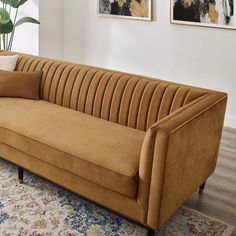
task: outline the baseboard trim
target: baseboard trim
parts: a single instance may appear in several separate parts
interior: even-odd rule
[[[225,120],[225,121],[224,125],[228,127],[235,128],[236,130],[236,117],[234,116],[230,116],[226,115]]]

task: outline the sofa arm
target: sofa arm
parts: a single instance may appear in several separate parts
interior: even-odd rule
[[[215,169],[221,136],[227,99],[226,94],[216,92],[204,96],[185,106],[151,126],[146,135],[143,145],[141,155],[139,173],[139,184],[138,201],[144,210],[144,220],[148,226],[154,229],[159,228],[191,195],[209,176]]]

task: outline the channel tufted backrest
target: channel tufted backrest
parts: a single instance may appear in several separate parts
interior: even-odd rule
[[[22,55],[15,70],[20,71],[43,71],[43,76],[40,89],[41,98],[47,101],[101,118],[110,121],[123,125],[145,131],[154,123],[181,107],[202,96],[210,91],[182,85],[150,79],[144,77],[117,72],[69,63],[62,62],[43,58],[26,55]]]

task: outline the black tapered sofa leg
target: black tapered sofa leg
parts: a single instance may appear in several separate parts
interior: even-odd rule
[[[18,168],[18,179],[20,184],[24,183],[23,182],[23,176],[24,172],[23,168],[19,167]]]
[[[204,182],[199,188],[199,194],[203,194],[203,193],[205,186],[206,182]]]
[[[154,236],[155,234],[155,230],[154,230],[150,228],[146,229],[148,230],[147,236]]]

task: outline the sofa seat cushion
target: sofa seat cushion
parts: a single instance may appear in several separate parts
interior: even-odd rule
[[[133,129],[110,122],[82,113],[44,101],[38,101],[15,98],[0,98],[0,142],[8,145],[14,148],[50,164],[66,170],[92,182],[130,197],[135,197],[137,190],[138,173],[141,147],[146,132]]]

